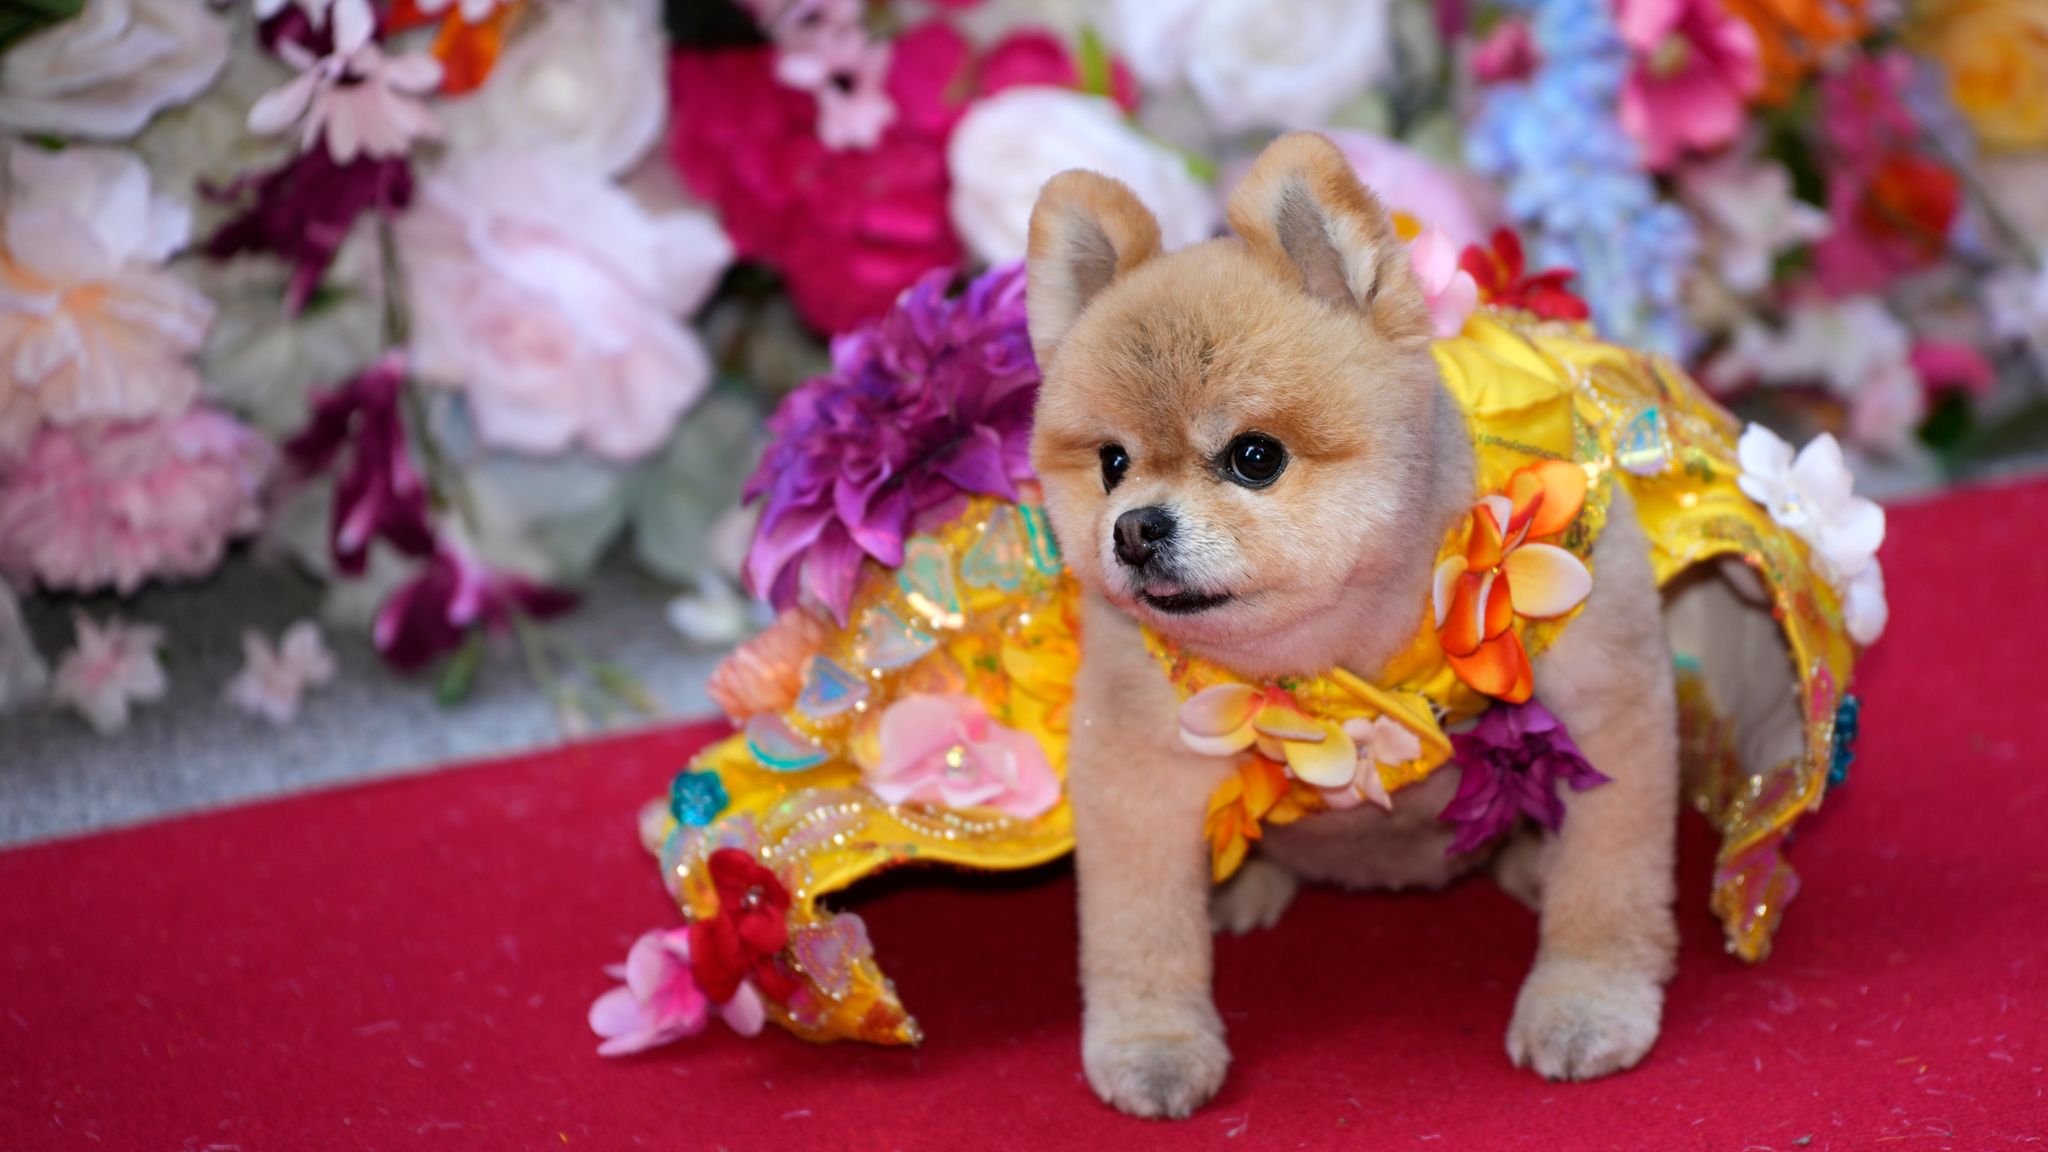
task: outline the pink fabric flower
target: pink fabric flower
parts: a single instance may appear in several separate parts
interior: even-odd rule
[[[620,1056],[646,1051],[704,1031],[711,1006],[691,974],[687,927],[645,933],[634,942],[624,964],[608,966],[605,973],[625,983],[602,994],[591,1006],[588,1015],[589,1027],[605,1041],[597,1049],[601,1056]],[[733,998],[717,1008],[720,1016],[736,1032],[747,1037],[758,1033],[765,1022],[765,1006],[750,982],[742,982]]]
[[[332,50],[319,57],[296,39],[277,40],[277,54],[301,73],[298,77],[260,98],[249,110],[248,130],[259,135],[275,135],[303,122],[301,147],[310,149],[324,134],[327,148],[337,164],[347,164],[358,156],[393,157],[404,155],[416,140],[437,136],[438,128],[417,95],[431,91],[441,82],[441,64],[432,57],[421,55],[387,58],[373,38],[377,24],[366,0],[336,0],[330,13]]]
[[[1494,27],[1475,47],[1471,64],[1474,75],[1481,83],[1490,84],[1523,80],[1532,75],[1538,63],[1536,48],[1527,21],[1514,17],[1500,19]]]
[[[1423,229],[1409,245],[1411,263],[1431,314],[1435,336],[1448,339],[1459,334],[1478,305],[1478,287],[1474,277],[1460,266],[1460,246],[1442,230],[1431,226]]]
[[[412,580],[396,589],[378,611],[371,634],[375,648],[389,663],[403,671],[414,670],[459,647],[473,627],[500,628],[509,626],[514,615],[541,620],[568,611],[578,600],[570,591],[541,585],[514,574],[495,571],[455,543],[443,542],[431,561]]]
[[[1643,146],[1646,165],[1653,171],[1667,170],[1687,151],[1710,151],[1731,142],[1743,123],[1747,98],[1761,87],[1763,75],[1756,35],[1748,23],[1724,10],[1717,0],[1618,0],[1618,30],[1637,56],[1619,106],[1622,127]]]
[[[415,205],[396,225],[413,324],[412,365],[422,382],[463,389],[483,441],[513,451],[552,455],[579,444],[611,460],[635,460],[665,445],[677,422],[711,382],[711,363],[696,335],[682,321],[707,299],[731,259],[732,249],[715,220],[697,211],[650,212],[602,175],[565,153],[497,151],[454,156],[422,180]]]
[[[228,686],[225,696],[236,708],[281,727],[295,720],[303,695],[310,689],[331,682],[336,673],[336,664],[316,624],[306,619],[289,626],[275,646],[259,632],[250,628],[242,636],[245,664]]]
[[[1980,350],[1968,344],[1928,340],[1915,344],[1910,353],[1910,363],[1929,393],[1959,391],[1978,398],[1988,396],[1996,384],[1996,371]]]
[[[1060,784],[1036,738],[993,721],[981,701],[966,695],[917,695],[902,697],[882,714],[879,734],[880,760],[865,772],[866,785],[887,803],[936,803],[952,809],[990,808],[1024,820],[1047,812],[1059,800]]]
[[[75,709],[102,735],[125,728],[134,703],[161,700],[168,691],[168,681],[157,653],[164,641],[163,629],[148,625],[130,625],[116,616],[99,625],[79,611],[72,616],[78,645],[61,658],[51,685],[52,699]]]
[[[1820,117],[1828,161],[1828,207],[1832,229],[1814,248],[1814,269],[1824,291],[1837,299],[1884,291],[1901,276],[1932,266],[1942,258],[1963,201],[1961,179],[1946,165],[1923,153],[1922,135],[1902,95],[1913,74],[1910,59],[1897,52],[1858,61],[1822,83]]]
[[[1405,214],[1422,224],[1438,228],[1460,247],[1486,243],[1498,220],[1489,189],[1460,170],[1443,165],[1391,138],[1345,129],[1325,129],[1322,133],[1338,146],[1360,180],[1368,186],[1390,212]],[[1248,156],[1225,170],[1219,185],[1227,189],[1239,183],[1250,170],[1252,158]]]
[[[44,427],[15,464],[0,470],[0,570],[21,582],[35,581],[47,588],[84,592],[109,586],[126,596],[149,579],[204,576],[217,565],[229,540],[254,531],[260,524],[259,491],[274,459],[270,446],[250,429],[224,414],[203,408],[172,418],[142,423]]]
[[[4,221],[0,221],[0,460],[21,449],[44,421],[65,425],[101,420],[132,420],[174,415],[189,406],[200,385],[190,359],[201,349],[214,312],[205,296],[161,267],[186,241],[190,215],[181,205],[152,192],[148,170],[132,154],[78,145],[56,153],[18,144],[8,150]]]

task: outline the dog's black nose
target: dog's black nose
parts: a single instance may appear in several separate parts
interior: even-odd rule
[[[1173,516],[1164,509],[1154,506],[1129,510],[1119,516],[1115,524],[1115,551],[1121,562],[1133,568],[1141,567],[1151,560],[1155,553],[1157,544],[1171,537],[1176,526]]]

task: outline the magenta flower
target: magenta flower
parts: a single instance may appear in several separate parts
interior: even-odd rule
[[[907,534],[943,519],[967,493],[1017,498],[1016,482],[1033,478],[1027,455],[1032,411],[1040,378],[1026,331],[1023,269],[1015,264],[983,274],[956,297],[946,296],[950,273],[933,272],[911,286],[882,320],[833,341],[834,372],[810,380],[787,398],[768,424],[776,439],[746,488],[746,497],[763,503],[761,521],[746,564],[751,589],[784,609],[804,599],[827,607],[844,623],[863,558],[898,566]]]
[[[1617,15],[1620,32],[1637,58],[1622,94],[1619,117],[1623,128],[1643,146],[1645,165],[1653,171],[1666,171],[1687,151],[1710,151],[1731,142],[1745,121],[1747,98],[1758,90],[1763,78],[1757,35],[1745,21],[1725,11],[1717,0],[1618,0]]]
[[[1483,714],[1469,732],[1452,735],[1454,758],[1462,769],[1458,792],[1438,818],[1459,828],[1446,854],[1471,852],[1509,830],[1522,815],[1555,832],[1562,825],[1565,809],[1556,788],[1563,782],[1580,792],[1610,780],[1583,757],[1562,723],[1538,701],[1516,705],[1496,703]]]
[[[380,608],[373,626],[373,645],[388,662],[403,671],[415,670],[458,647],[472,627],[499,628],[509,625],[515,615],[538,620],[561,614],[577,604],[575,593],[535,583],[515,574],[490,570],[482,561],[457,546],[443,542],[430,561],[412,580],[396,589]]]
[[[370,545],[380,538],[408,556],[426,556],[436,548],[429,520],[425,488],[406,451],[405,431],[399,405],[406,372],[402,357],[390,352],[350,381],[317,398],[308,425],[283,446],[287,457],[302,477],[329,469],[344,447],[350,448],[349,464],[336,482],[329,541],[336,567],[347,575],[360,575],[365,569]]]
[[[646,1051],[701,1032],[706,1027],[711,1005],[691,973],[687,927],[645,933],[634,942],[624,965],[607,966],[606,973],[625,983],[606,992],[591,1005],[588,1016],[590,1028],[605,1041],[598,1048],[599,1055],[616,1056]],[[749,1037],[758,1033],[765,1021],[765,1007],[751,984],[743,981],[735,995],[717,1009],[732,1030]]]
[[[285,302],[288,313],[297,313],[311,296],[360,216],[371,211],[389,217],[405,209],[412,200],[413,180],[405,159],[359,157],[347,163],[337,163],[326,149],[312,149],[263,175],[246,177],[213,195],[222,200],[239,201],[253,191],[253,200],[243,212],[224,223],[207,242],[206,253],[218,259],[245,252],[272,252],[293,268]]]

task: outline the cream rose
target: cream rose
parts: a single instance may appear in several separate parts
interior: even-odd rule
[[[1991,150],[2023,151],[2048,147],[2048,8],[2038,0],[1921,0],[1913,6],[1907,28],[1909,44],[1939,61],[1949,78],[1951,96],[1984,145]]]
[[[956,230],[977,257],[994,264],[1023,258],[1031,210],[1044,183],[1061,171],[1080,167],[1123,181],[1158,217],[1164,242],[1171,249],[1211,237],[1220,218],[1214,192],[1193,176],[1182,157],[1136,130],[1110,100],[1060,88],[1022,87],[1004,91],[971,107],[948,143],[948,165],[952,181],[950,212]]]
[[[192,99],[214,81],[228,57],[228,28],[199,0],[87,0],[80,15],[34,34],[0,56],[0,129],[114,140],[134,135],[160,109]]]
[[[412,348],[417,370],[427,381],[465,390],[481,439],[494,446],[531,453],[556,453],[578,443],[610,459],[637,458],[660,446],[709,381],[710,364],[697,338],[679,320],[701,306],[732,257],[731,245],[710,217],[692,211],[651,215],[620,190],[565,153],[491,152],[457,156],[423,182],[414,207],[399,221],[399,240],[414,325]]]
[[[1232,132],[1257,128],[1305,128],[1324,124],[1343,104],[1368,92],[1389,71],[1391,35],[1387,0],[1296,0],[1283,6],[1257,0],[1116,0],[1108,21],[1113,41],[1148,85],[1163,88],[1184,78],[1221,131]]]
[[[535,7],[533,27],[523,29],[493,70],[489,81],[469,99],[448,102],[439,112],[446,140],[457,150],[559,148],[586,166],[615,177],[631,168],[659,137],[666,108],[665,40],[657,4],[650,0],[589,0],[580,4]]]

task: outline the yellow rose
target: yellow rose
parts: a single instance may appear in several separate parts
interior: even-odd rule
[[[2048,4],[2040,0],[1917,0],[1907,35],[1913,46],[1941,63],[1949,73],[1951,94],[1961,112],[1970,120],[1981,143],[1989,150],[2019,150],[2048,147]]]

